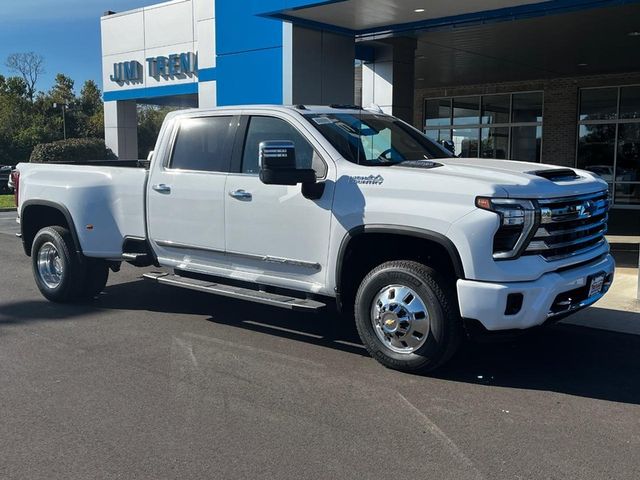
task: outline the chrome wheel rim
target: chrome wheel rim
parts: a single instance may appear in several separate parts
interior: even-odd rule
[[[391,285],[381,289],[374,298],[371,310],[371,320],[375,333],[384,346],[396,353],[409,354],[414,352],[424,345],[430,329],[429,313],[424,302],[414,290],[406,286],[400,285]]]
[[[62,260],[56,247],[53,243],[47,242],[43,244],[38,253],[37,264],[37,268],[38,274],[42,282],[49,288],[53,289],[58,287],[61,283],[64,271]]]

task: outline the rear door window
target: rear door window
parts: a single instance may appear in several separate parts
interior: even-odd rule
[[[229,147],[229,136],[232,125],[233,116],[214,116],[183,119],[180,123],[179,129],[175,140],[169,168],[173,169],[208,172],[229,172],[231,157]]]

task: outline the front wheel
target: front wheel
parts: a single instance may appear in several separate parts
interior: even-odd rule
[[[364,278],[356,295],[355,308],[355,321],[360,336],[370,355],[387,367],[403,371],[421,373],[432,371],[450,359],[459,347],[462,337],[462,324],[458,311],[453,287],[434,269],[413,261],[391,261],[376,267]]]

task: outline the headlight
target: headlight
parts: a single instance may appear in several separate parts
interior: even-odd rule
[[[539,222],[539,216],[537,206],[530,200],[476,197],[476,207],[498,214],[500,218],[500,226],[494,237],[493,246],[493,259],[515,259],[523,252],[534,233]]]

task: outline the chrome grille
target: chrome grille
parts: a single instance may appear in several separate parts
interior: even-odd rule
[[[607,230],[609,202],[607,190],[593,194],[555,199],[547,199],[538,201],[540,208],[540,225],[523,254],[528,255],[540,255],[550,261],[561,259],[585,253],[601,246],[606,242],[604,236]]]

